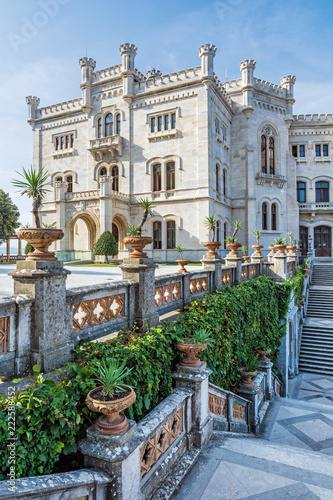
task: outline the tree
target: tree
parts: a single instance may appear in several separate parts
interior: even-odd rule
[[[25,255],[28,255],[28,253],[33,253],[35,249],[28,241],[27,243],[24,250]]]
[[[33,215],[35,220],[35,228],[41,228],[39,212],[42,204],[42,200],[47,192],[48,191],[47,186],[50,185],[50,174],[43,168],[42,168],[36,172],[31,165],[30,169],[26,170],[22,167],[23,173],[17,172],[24,180],[13,180],[12,183],[15,187],[18,187],[21,195],[26,195],[33,199],[32,210]]]
[[[20,225],[18,221],[19,217],[19,211],[16,205],[12,201],[9,195],[0,188],[0,244],[5,241],[11,236],[15,234],[16,230]]]
[[[107,264],[108,262],[108,256],[113,256],[118,254],[118,246],[116,242],[115,238],[110,231],[106,230],[101,235],[94,246],[93,251],[93,255],[102,255],[106,257]]]

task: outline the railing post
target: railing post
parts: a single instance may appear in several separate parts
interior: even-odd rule
[[[263,267],[264,257],[262,254],[258,254],[255,252],[254,252],[251,257],[251,263],[259,264],[259,275],[263,275]]]
[[[216,290],[221,290],[222,288],[222,260],[215,256],[212,256],[204,255],[202,260],[201,261],[205,270],[209,270],[214,271],[214,275],[213,288]]]
[[[287,272],[287,255],[284,253],[276,253],[274,257],[274,278],[276,281],[280,281],[282,282],[286,280]]]
[[[266,373],[260,373],[255,377],[253,386],[246,385],[241,382],[237,388],[236,393],[245,399],[246,399],[252,403],[250,407],[249,416],[249,422],[252,432],[257,433],[260,427],[260,420],[259,409],[260,411],[259,402],[261,401],[262,387],[265,383]]]
[[[140,327],[146,324],[151,327],[156,326],[159,321],[159,316],[156,311],[155,302],[155,269],[158,267],[151,258],[124,258],[123,263],[119,266],[121,269],[123,279],[136,281],[138,284],[135,297],[135,320]]]
[[[235,269],[235,281],[234,285],[236,285],[240,284],[242,280],[242,275],[241,277],[242,271],[242,258],[238,255],[232,255],[229,253],[225,258],[226,266],[234,267]]]

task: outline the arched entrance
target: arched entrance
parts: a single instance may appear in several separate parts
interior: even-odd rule
[[[81,213],[74,217],[70,225],[70,249],[81,254],[83,252],[89,252],[90,255],[97,238],[97,230],[96,223],[94,219],[90,214],[86,213]],[[79,256],[75,256],[75,258],[82,258]],[[84,255],[81,256],[84,258]]]
[[[331,257],[332,240],[331,233],[331,228],[328,226],[318,226],[314,228],[314,241],[315,257]]]
[[[300,226],[300,242],[301,254],[303,255],[307,255],[308,249],[308,227],[304,226]]]
[[[112,233],[115,238],[118,245],[118,250],[121,251],[126,250],[126,249],[123,243],[123,239],[126,235],[126,231],[127,223],[126,219],[122,215],[118,214],[113,218],[112,225]]]

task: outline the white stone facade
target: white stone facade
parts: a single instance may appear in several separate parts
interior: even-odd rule
[[[296,178],[306,175],[308,165],[293,158],[291,145],[299,142],[298,133],[307,135],[328,128],[332,134],[332,117],[319,123],[298,117],[294,120],[292,112],[295,77],[282,77],[280,86],[254,78],[255,62],[249,59],[240,64],[242,78],[222,84],[214,73],[213,64],[217,47],[209,44],[199,47],[200,66],[165,75],[154,69],[143,75],[135,68],[136,46],[129,44],[120,46],[121,64],[95,72],[95,60],[84,58],[80,60],[82,98],[39,109],[39,98],[28,96],[29,121],[34,131],[34,167],[45,167],[52,175],[52,188],[43,204],[42,221],[65,229],[65,238],[57,243],[58,256],[63,259],[90,258],[92,246],[103,230],[110,229],[119,241],[119,258],[126,256],[127,251],[122,242],[128,224],[137,224],[141,218],[137,200],[146,197],[154,201],[154,216],[147,220],[144,234],[156,237],[146,251],[157,261],[172,261],[178,256],[172,245],[185,245],[185,258],[199,260],[205,251],[201,244],[210,238],[203,222],[206,216],[215,214],[220,220],[219,238],[221,242],[231,233],[234,220],[241,220],[244,225],[237,238],[249,248],[256,241],[252,231],[265,225],[261,242],[266,246],[278,236],[286,237],[289,230],[297,237],[299,232],[299,209],[296,197]],[[262,166],[262,135],[266,142],[266,168]],[[319,166],[327,178],[330,164],[325,158]],[[271,142],[274,150],[274,164],[270,164]],[[264,224],[262,212],[263,202],[267,213]],[[223,257],[226,252],[222,243],[220,252]],[[308,217],[301,207],[301,218]],[[304,219],[304,224],[311,225],[310,220]],[[326,141],[327,134],[319,138]]]

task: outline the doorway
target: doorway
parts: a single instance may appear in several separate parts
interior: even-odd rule
[[[315,257],[331,257],[331,228],[327,226],[318,226],[314,228],[314,241]]]

